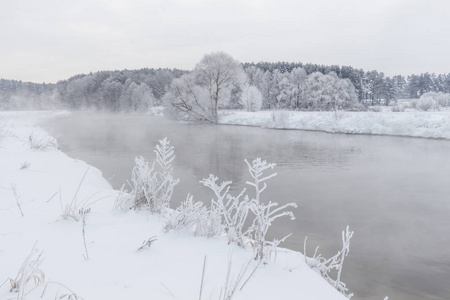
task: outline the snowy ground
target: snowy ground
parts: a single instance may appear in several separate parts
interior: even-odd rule
[[[207,257],[202,295],[202,299],[218,299],[227,277],[227,267],[231,258],[232,263],[230,281],[234,281],[243,267],[250,261],[250,265],[246,271],[233,299],[328,299],[346,299],[305,264],[303,256],[297,252],[280,249],[275,261],[268,265],[259,265],[254,274],[250,276],[256,265],[252,258],[252,250],[227,245],[225,239],[208,239],[195,237],[189,232],[164,234],[161,230],[164,220],[145,211],[118,212],[112,209],[117,193],[102,176],[100,171],[82,161],[73,159],[58,150],[55,141],[35,125],[46,118],[63,117],[68,112],[0,112],[0,285],[0,299],[68,299],[73,292],[83,299],[198,299],[199,295],[204,257]],[[9,291],[12,287],[8,278],[15,280],[23,262],[35,244],[37,250],[33,259],[42,251],[42,264],[25,286],[26,295]],[[82,236],[82,222],[74,220],[70,217],[66,220],[61,217],[63,208],[70,203],[78,204],[75,211],[82,208],[85,201],[91,209],[86,221],[86,240],[89,260],[84,259],[85,249]],[[270,126],[271,114],[263,112],[246,121],[244,117],[255,114],[235,113],[224,118],[223,123]],[[157,240],[149,247],[137,252],[144,240],[156,235]],[[308,118],[295,116],[286,124],[294,124],[294,119],[304,120],[299,124],[308,124],[313,115]],[[313,122],[317,124],[330,122],[328,117]],[[249,277],[243,289],[239,289]],[[313,126],[304,129],[318,129]]]
[[[295,129],[321,131],[332,133],[369,134],[406,136],[450,139],[450,111],[438,112],[421,112],[417,111],[397,112],[391,112],[387,111],[379,112],[338,112],[337,115],[333,112],[266,111],[254,112],[232,111],[223,111],[220,120],[220,124],[244,125],[283,129]]]

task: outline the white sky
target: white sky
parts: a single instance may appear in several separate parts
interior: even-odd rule
[[[324,64],[349,65],[367,70],[375,69],[389,75],[429,72],[450,73],[450,0],[379,0],[375,1],[359,0],[129,0],[0,0],[0,78],[40,82],[54,82],[78,74],[105,70],[171,67],[191,70],[204,54],[216,51],[225,51],[241,62],[282,61]]]

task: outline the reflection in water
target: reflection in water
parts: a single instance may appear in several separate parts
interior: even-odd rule
[[[47,126],[59,137],[60,146],[68,155],[87,161],[101,170],[115,188],[119,188],[130,177],[134,156],[142,156],[153,161],[153,149],[159,139],[167,136],[175,147],[176,155],[174,172],[181,180],[174,193],[173,207],[177,206],[190,192],[198,200],[209,201],[213,195],[197,182],[212,172],[222,180],[233,180],[233,192],[239,192],[250,178],[244,161],[260,157],[276,164],[278,176],[270,181],[263,199],[285,203],[295,201],[299,207],[293,211],[298,218],[294,221],[278,219],[269,233],[274,238],[294,232],[283,246],[303,251],[303,239],[308,235],[307,252],[311,255],[318,244],[323,255],[330,256],[341,246],[340,234],[347,224],[355,231],[349,255],[344,266],[343,279],[357,299],[381,299],[386,295],[395,300],[447,299],[450,294],[450,236],[448,232],[450,225],[450,186],[448,182],[450,173],[450,142],[424,139],[372,136],[335,135],[322,133],[278,130],[231,126],[191,125],[159,118],[134,115],[96,115],[76,114],[71,118],[55,120]]]

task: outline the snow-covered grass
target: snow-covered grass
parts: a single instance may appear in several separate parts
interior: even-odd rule
[[[254,261],[252,249],[229,245],[225,237],[210,239],[195,236],[188,230],[163,234],[164,219],[147,211],[135,211],[121,212],[111,208],[120,191],[113,190],[100,171],[82,161],[71,158],[59,151],[55,144],[51,147],[31,147],[30,136],[50,138],[46,132],[35,126],[42,120],[66,115],[69,112],[0,112],[0,299],[152,299],[199,299],[201,284],[203,299],[219,299],[227,285],[231,289],[239,276],[240,280],[232,299],[347,299],[307,265],[301,253],[279,248],[275,262],[264,265]],[[28,268],[40,252],[38,280],[25,281],[21,295],[11,290],[10,279],[15,280],[23,263]],[[65,206],[71,203],[89,203],[89,216],[84,222],[61,218]],[[24,216],[16,204],[19,203]]]
[[[394,112],[389,111],[373,112],[354,112],[338,111],[336,115],[334,112],[310,112],[288,111],[265,111],[255,112],[233,111],[223,111],[220,120],[220,124],[240,125],[257,126],[269,128],[310,130],[315,131],[322,131],[332,133],[365,134],[390,135],[450,139],[450,111],[434,112],[422,112],[416,111]]]

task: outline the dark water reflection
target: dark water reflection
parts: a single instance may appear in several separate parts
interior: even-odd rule
[[[308,254],[312,254],[316,246],[320,245],[320,252],[327,256],[337,251],[341,244],[341,232],[348,223],[355,232],[349,255],[344,266],[343,279],[355,294],[355,299],[380,300],[387,295],[394,300],[450,299],[450,141],[393,137],[341,135],[310,132],[273,130],[245,127],[198,125],[185,124],[164,119],[135,115],[112,115],[76,114],[69,118],[56,120],[46,126],[57,136],[62,150],[70,156],[84,160],[99,168],[116,189],[130,177],[134,156],[142,156],[153,161],[153,149],[158,140],[166,136],[172,141],[176,151],[175,174],[181,181],[174,194],[173,207],[183,200],[188,192],[193,194],[195,199],[207,202],[213,196],[197,182],[212,172],[222,180],[233,180],[235,192],[241,191],[249,177],[244,160],[259,157],[276,164],[277,177],[270,181],[265,197],[280,203],[297,202],[298,207],[295,211],[296,221],[278,219],[269,234],[279,237],[294,232],[283,246],[303,251],[303,239],[308,235]]]

